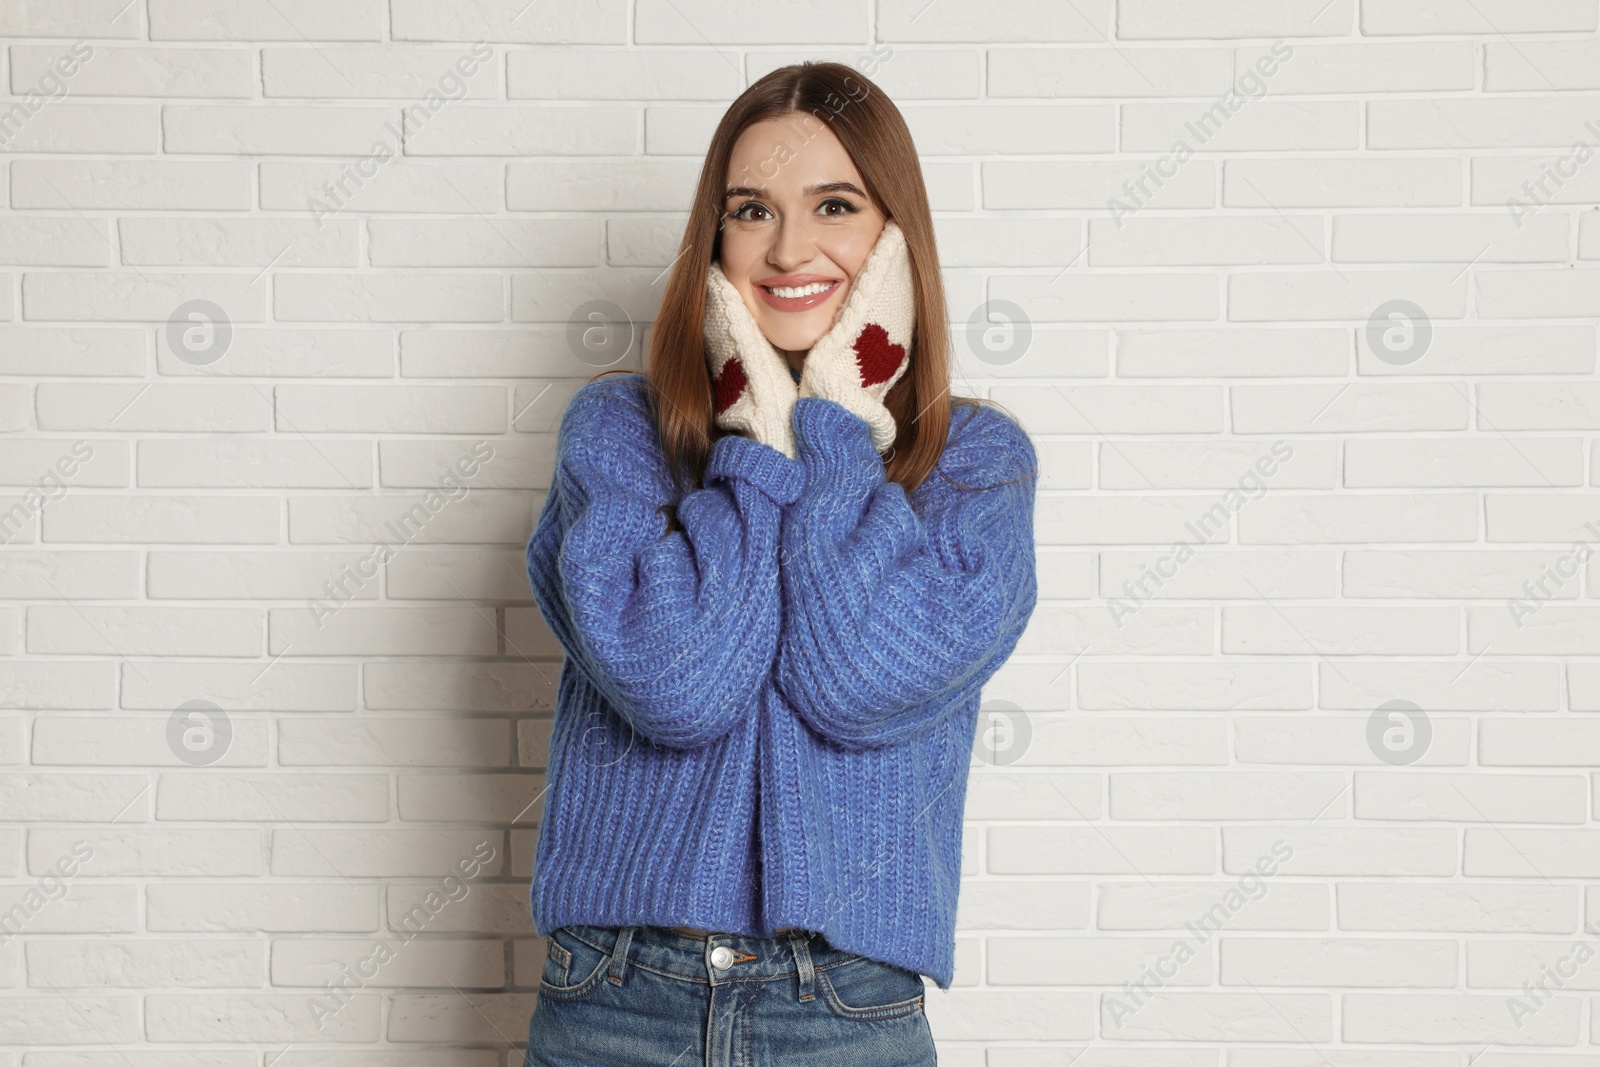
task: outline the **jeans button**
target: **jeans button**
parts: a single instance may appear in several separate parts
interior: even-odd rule
[[[726,945],[716,947],[712,952],[710,958],[713,967],[720,969],[725,969],[730,966],[734,958],[734,952]]]

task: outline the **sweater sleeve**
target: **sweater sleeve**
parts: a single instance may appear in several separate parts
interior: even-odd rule
[[[642,390],[602,378],[579,389],[561,419],[550,491],[527,549],[528,573],[536,602],[568,657],[621,716],[647,738],[670,748],[707,746],[726,733],[751,706],[756,692],[769,675],[778,635],[778,555],[781,507],[799,495],[805,469],[774,448],[739,435],[722,436],[713,445],[702,488],[676,497]],[[663,509],[674,503],[680,528],[669,533]]]
[[[843,746],[861,748],[894,743],[948,715],[1000,668],[1019,640],[1038,599],[1033,525],[1037,456],[1027,435],[1014,421],[988,408],[965,416],[938,469],[928,476],[926,502],[915,512],[901,484],[888,480],[865,421],[832,400],[810,397],[798,399],[794,411],[798,454],[807,471],[803,491],[783,516],[780,576],[785,611],[775,670],[778,687],[813,730]]]

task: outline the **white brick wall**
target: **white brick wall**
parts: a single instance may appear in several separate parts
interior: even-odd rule
[[[942,1062],[963,1067],[1154,1064],[1241,1067],[1591,1067],[1600,1060],[1600,393],[1595,375],[1600,259],[1600,0],[1099,0],[971,5],[894,0],[729,5],[693,0],[536,4],[505,0],[3,0],[0,10],[0,800],[0,1067],[346,1064],[381,1067],[518,1067],[542,957],[526,906],[559,651],[531,603],[520,554],[549,477],[553,429],[572,390],[593,372],[566,340],[579,305],[603,297],[647,327],[710,130],[740,88],[778,65],[819,56],[867,65],[904,111],[924,158],[961,352],[959,391],[995,397],[1024,419],[1040,446],[1040,608],[1015,657],[991,685],[969,792],[956,989],[929,997]],[[1016,304],[1032,332],[1021,355],[965,347],[986,301]],[[382,944],[395,958],[337,1001],[323,994]]]

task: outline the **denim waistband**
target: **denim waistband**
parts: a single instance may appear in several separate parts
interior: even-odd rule
[[[584,942],[597,951],[612,957],[609,973],[620,982],[626,967],[630,965],[687,980],[715,984],[776,978],[801,974],[803,987],[809,987],[812,973],[864,958],[833,947],[820,932],[797,931],[769,939],[722,932],[699,938],[660,926],[605,927],[575,923],[559,928],[566,934]],[[620,947],[624,959],[615,958]]]

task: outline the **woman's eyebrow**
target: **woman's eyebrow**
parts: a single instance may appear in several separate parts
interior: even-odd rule
[[[809,184],[801,191],[804,198],[829,193],[849,192],[866,200],[866,194],[851,182],[843,180]],[[746,196],[757,197],[766,195],[765,189],[746,186],[734,186],[728,188],[723,197],[724,202],[735,197]]]

